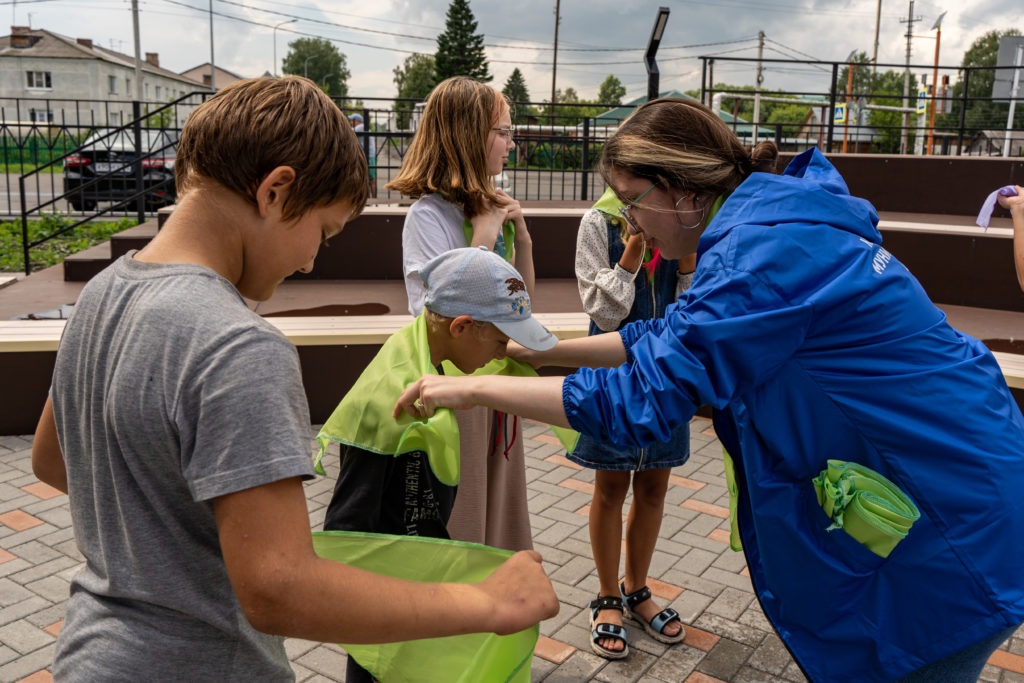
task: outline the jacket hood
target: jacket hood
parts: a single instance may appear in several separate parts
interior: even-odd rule
[[[851,196],[845,182],[837,170],[818,149],[814,148],[795,157],[781,175],[755,172],[735,190],[709,225],[701,239],[700,252],[721,239],[732,227],[743,224],[771,225],[779,223],[819,223],[852,233],[873,243],[881,244],[881,236],[877,228],[878,216],[873,206],[866,200]]]

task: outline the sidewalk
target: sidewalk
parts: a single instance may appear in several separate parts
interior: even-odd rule
[[[528,422],[525,432],[528,482],[535,543],[562,604],[559,615],[543,623],[532,669],[533,681],[552,683],[599,681],[610,683],[685,683],[800,681],[805,680],[760,611],[751,589],[743,555],[728,548],[728,506],[720,447],[709,420],[696,417],[691,424],[691,460],[672,473],[659,544],[652,562],[650,588],[663,603],[677,609],[687,627],[685,643],[669,647],[652,640],[635,627],[629,627],[630,657],[614,663],[591,653],[586,605],[597,592],[598,582],[591,557],[586,516],[593,489],[593,472],[571,464],[546,426]],[[0,681],[49,681],[55,636],[59,632],[70,579],[83,561],[74,544],[66,496],[35,480],[30,467],[31,436],[0,437]],[[344,681],[345,655],[339,647],[292,639],[286,646],[299,682]],[[995,654],[979,680],[989,682],[1024,683],[1024,628]],[[312,528],[319,528],[334,485],[338,464],[336,446],[324,460],[329,476],[305,484]]]

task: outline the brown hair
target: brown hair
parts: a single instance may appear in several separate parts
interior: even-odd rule
[[[461,206],[469,219],[484,211],[488,204],[504,205],[505,201],[497,194],[487,171],[487,143],[493,124],[510,108],[503,95],[490,86],[467,77],[459,76],[447,79],[436,86],[429,96],[415,134],[399,173],[385,188],[415,198],[436,192],[449,201]]]
[[[294,76],[274,78],[270,76],[233,82],[200,105],[189,117],[182,131],[175,160],[176,187],[179,195],[184,195],[199,178],[210,178],[255,204],[255,193],[260,183],[275,167],[288,166],[295,170],[295,181],[283,207],[283,218],[290,220],[303,215],[312,209],[342,201],[351,203],[354,217],[362,210],[368,195],[369,184],[367,163],[353,130],[338,107],[308,79]]]
[[[743,146],[737,137],[722,120],[707,107],[694,100],[679,98],[660,98],[644,104],[629,117],[607,143],[602,153],[599,170],[607,183],[611,170],[620,171],[661,184],[665,187],[697,192],[713,198],[731,192],[754,171],[774,172],[778,154],[777,146],[772,141],[762,141],[751,150]]]

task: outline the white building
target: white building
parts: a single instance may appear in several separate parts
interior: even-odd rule
[[[132,100],[136,98],[135,67],[134,57],[101,47],[86,38],[74,39],[45,30],[31,30],[27,27],[12,27],[11,35],[0,38],[0,118],[9,131],[12,123],[52,123],[58,126],[119,126],[132,119]],[[147,53],[141,67],[144,105],[151,111],[190,92],[208,90],[201,81],[161,68],[157,53]]]

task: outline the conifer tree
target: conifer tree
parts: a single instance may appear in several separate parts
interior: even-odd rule
[[[460,75],[468,76],[487,83],[492,80],[484,50],[483,35],[476,33],[477,23],[469,6],[468,0],[452,0],[447,12],[445,31],[438,36],[437,43],[438,48],[435,57],[436,78],[438,82],[450,77]]]
[[[524,78],[520,70],[516,67],[509,77],[502,91],[505,96],[513,103],[518,103],[529,102],[529,95]]]

